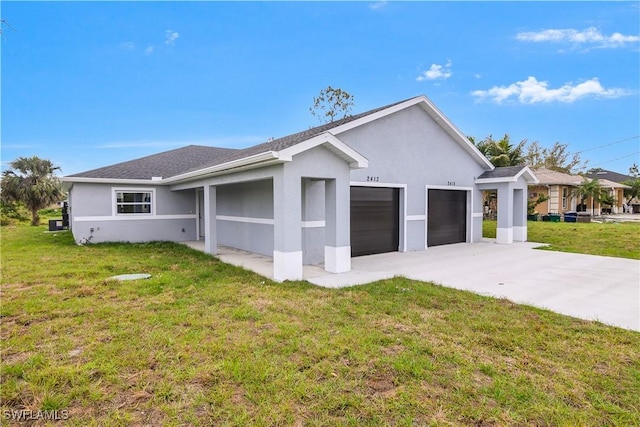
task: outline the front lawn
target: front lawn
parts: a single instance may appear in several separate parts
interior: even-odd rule
[[[551,244],[540,249],[597,255],[636,259],[640,259],[640,223],[627,222],[623,223],[608,222],[604,223],[576,223],[528,221],[528,241]],[[496,238],[496,221],[484,220],[483,225],[483,236],[489,238]]]
[[[239,425],[369,425],[640,425],[638,394],[640,386],[640,334],[461,291],[400,278],[342,290],[321,289],[302,282],[278,284],[181,245],[172,243],[74,245],[70,233],[45,233],[45,227],[2,228],[1,397],[3,421],[8,422],[9,410],[64,410],[69,419],[59,425],[91,426],[104,425]],[[152,279],[120,283],[107,278],[114,274],[148,272]]]

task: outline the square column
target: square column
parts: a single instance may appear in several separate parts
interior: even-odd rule
[[[205,244],[205,252],[211,254],[215,255],[217,252],[216,217],[217,208],[216,197],[216,187],[207,185],[204,188],[204,203],[202,215],[204,216]]]
[[[503,244],[508,244],[513,243],[513,215],[512,213],[514,205],[513,190],[508,184],[503,183],[498,186],[497,193],[498,197],[496,243]]]
[[[350,191],[349,176],[332,179],[326,179],[325,184],[325,250],[324,259],[325,270],[332,273],[340,273],[350,271],[351,267],[350,226]]]
[[[513,241],[523,242],[527,241],[527,220],[526,216],[527,208],[527,190],[523,189],[513,189]]]
[[[303,276],[302,229],[302,183],[300,175],[287,176],[284,166],[273,178],[274,216],[274,245],[273,258],[274,266],[273,276],[275,281],[294,280],[301,280]]]

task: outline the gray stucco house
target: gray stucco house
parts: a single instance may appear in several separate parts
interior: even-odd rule
[[[538,181],[527,167],[495,168],[443,114],[423,95],[244,149],[230,149],[193,145],[69,176],[62,178],[69,189],[70,227],[77,242],[129,241],[136,242],[157,240],[178,241],[204,240],[206,251],[214,255],[219,244],[273,257],[273,276],[276,280],[301,279],[304,264],[323,264],[326,271],[337,273],[350,270],[352,256],[394,251],[416,251],[443,244],[480,241],[482,237],[482,190],[497,190],[499,199],[497,242],[504,243],[527,240],[526,211],[527,185]]]

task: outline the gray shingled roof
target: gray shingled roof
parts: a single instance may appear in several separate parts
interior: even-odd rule
[[[620,183],[624,181],[632,180],[635,179],[631,176],[608,170],[602,170],[595,172],[586,174],[587,177],[593,179],[604,179],[615,182]]]
[[[514,177],[524,169],[527,165],[519,165],[521,166],[497,167],[490,171],[486,171],[481,174],[477,179],[482,179],[503,178]]]
[[[413,98],[401,101],[332,122],[244,149],[233,149],[192,145],[185,147],[113,165],[71,175],[67,177],[115,179],[151,179],[151,177],[159,177],[166,178],[211,167],[228,162],[271,151],[279,151],[290,147],[342,125],[394,106]]]
[[[80,173],[69,175],[69,177],[122,179],[150,179],[154,177],[161,177],[165,178],[180,174],[187,170],[202,168],[211,163],[223,163],[228,158],[233,157],[239,150],[233,149],[190,145],[184,147],[132,160]]]

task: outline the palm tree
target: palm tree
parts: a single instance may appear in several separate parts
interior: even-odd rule
[[[594,216],[594,206],[596,201],[600,202],[605,194],[605,190],[601,187],[599,182],[595,179],[589,179],[585,178],[582,183],[577,186],[575,190],[575,194],[580,198],[582,205],[587,198],[591,198],[591,212]]]
[[[474,140],[470,139],[484,156],[496,167],[507,166],[516,166],[524,164],[523,151],[526,141],[522,141],[518,145],[514,146],[511,144],[509,135],[505,134],[503,138],[497,141],[493,139],[491,135],[476,144]]]
[[[60,169],[49,160],[40,158],[36,156],[31,157],[20,157],[9,163],[10,169],[3,172],[1,182],[1,197],[3,203],[22,202],[31,213],[32,217],[31,225],[38,226],[40,219],[37,211],[62,200],[63,194],[59,179],[53,174]]]

